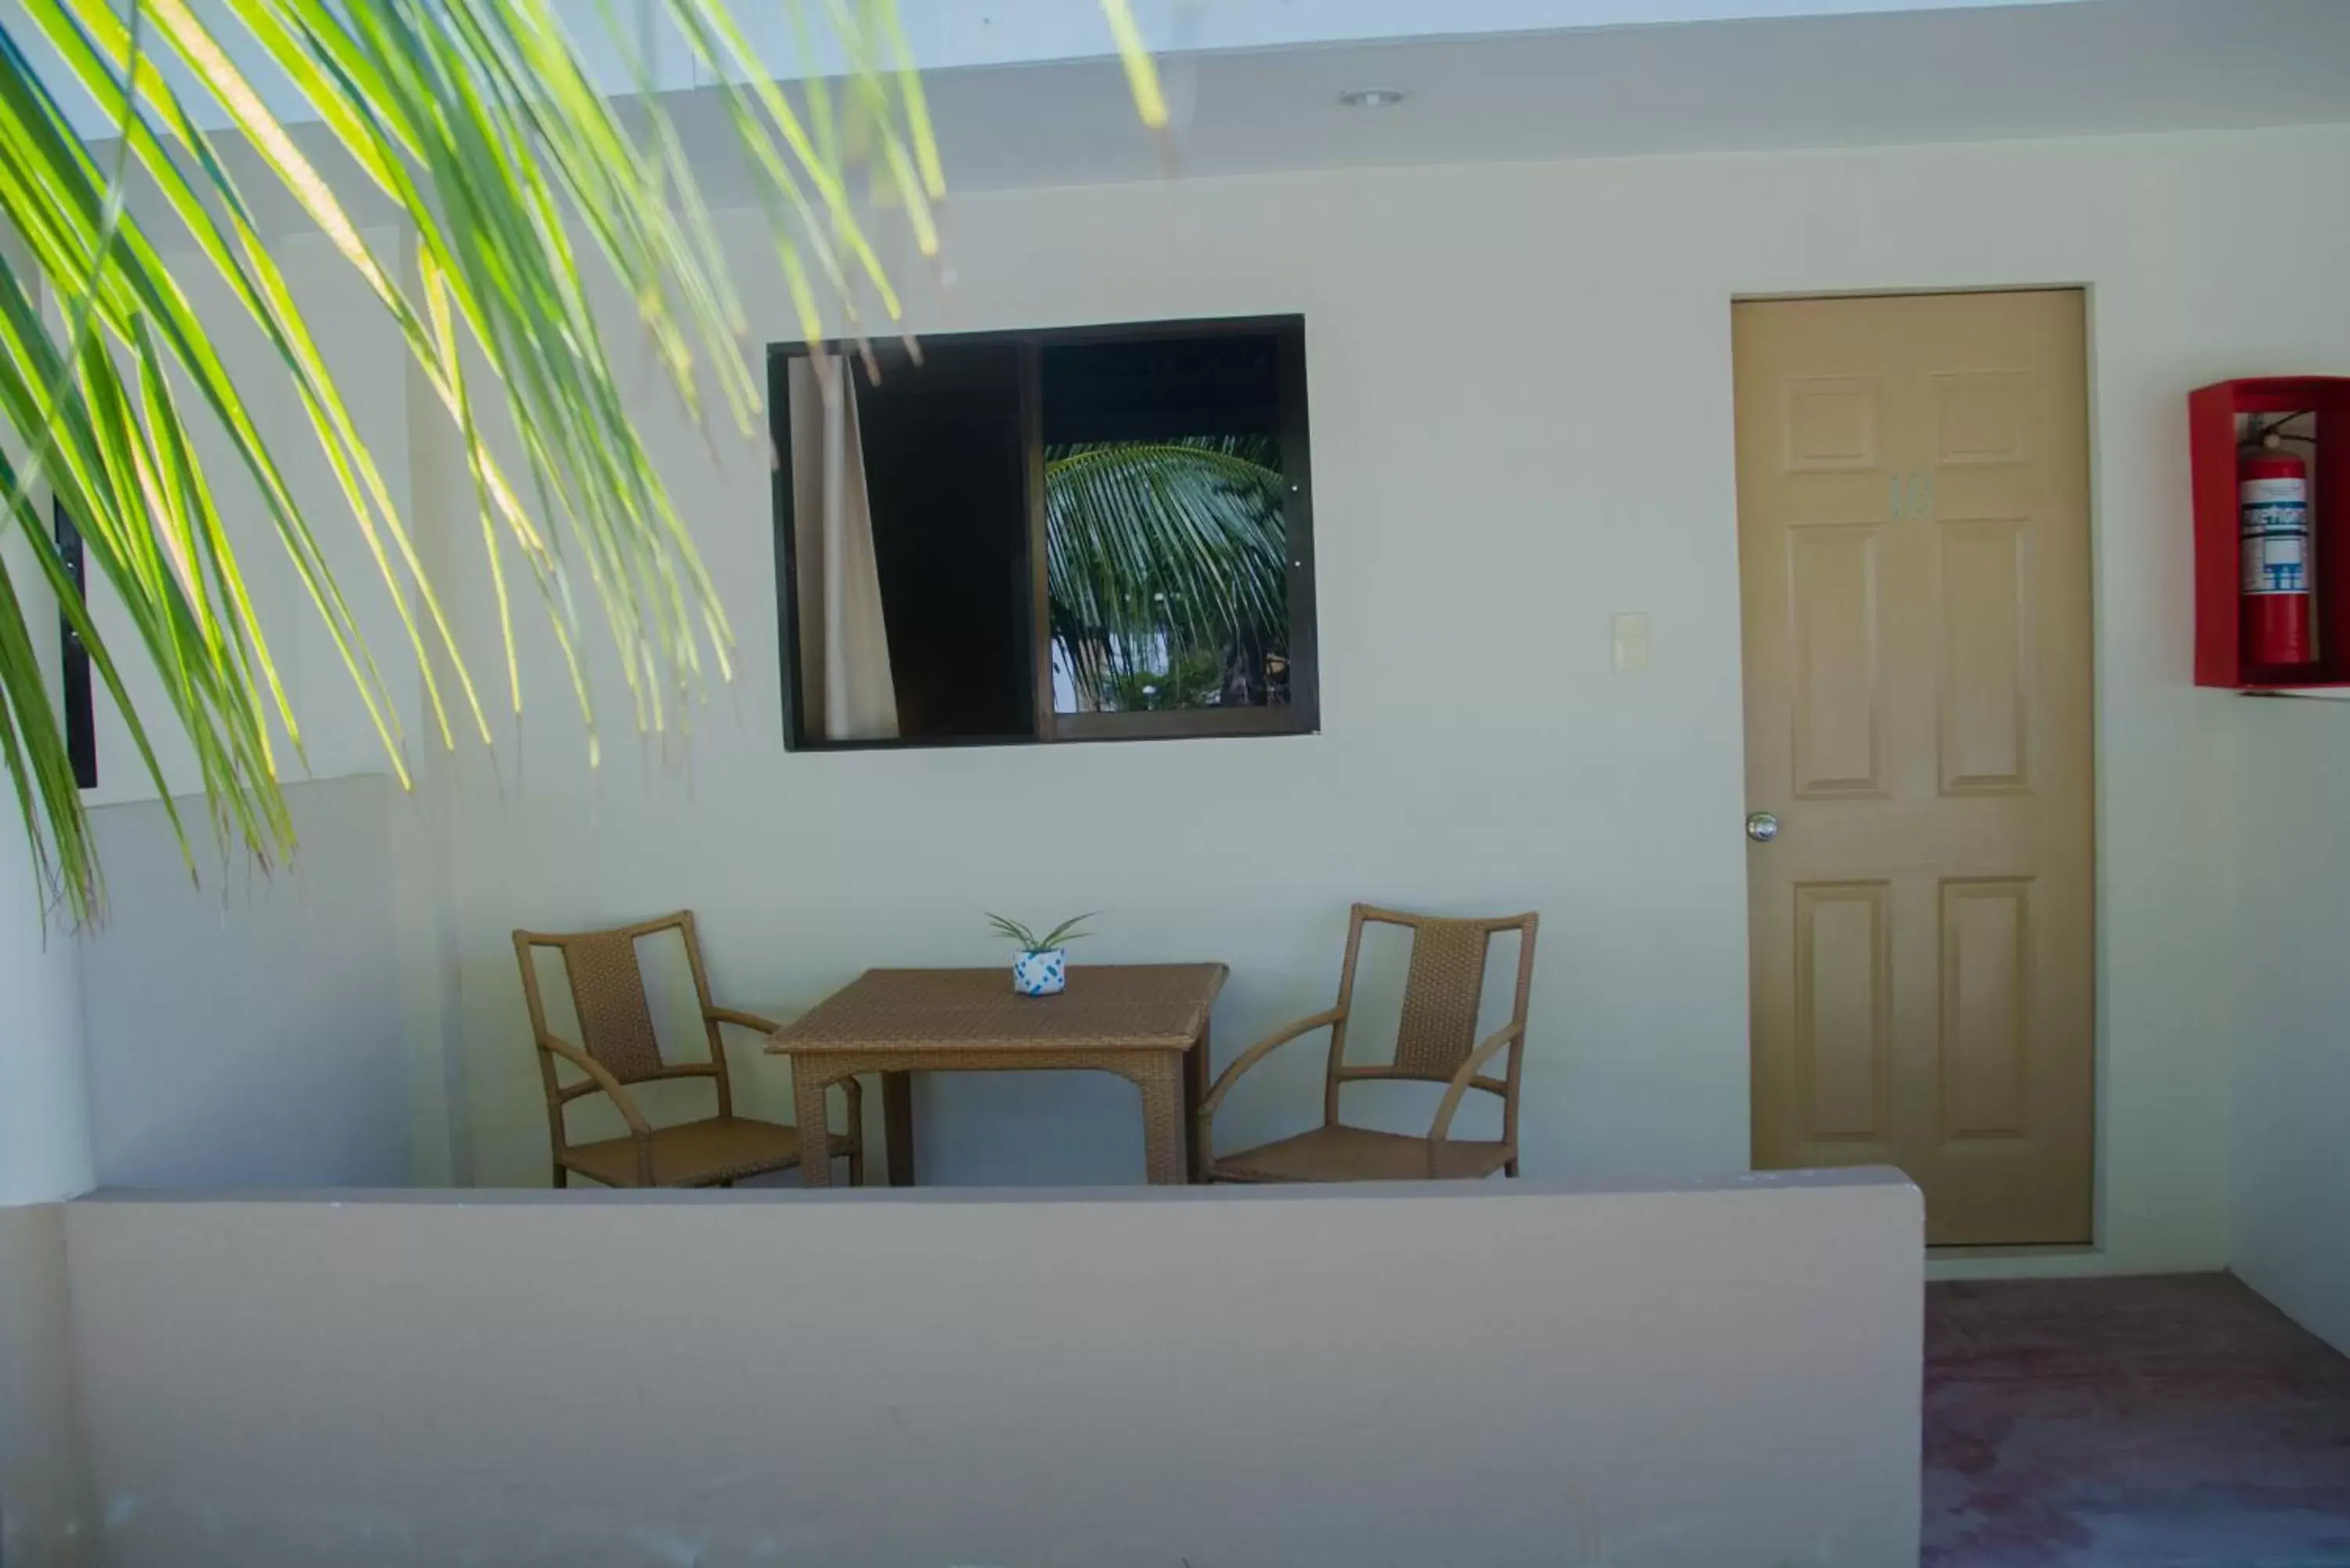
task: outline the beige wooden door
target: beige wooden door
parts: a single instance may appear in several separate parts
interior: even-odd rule
[[[1949,1245],[2085,1242],[2091,1239],[2093,1180],[2093,738],[2084,301],[2076,290],[1743,303],[1734,322],[1749,809],[1777,818],[1777,837],[1749,844],[1753,1159],[1762,1168],[1891,1163],[1925,1190],[1929,1242]]]

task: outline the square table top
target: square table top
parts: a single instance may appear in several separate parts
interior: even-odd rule
[[[777,1053],[867,1052],[899,1050],[1187,1049],[1198,1040],[1229,971],[1222,963],[1149,965],[1071,965],[1065,992],[1038,999],[1014,992],[1008,966],[984,969],[872,969],[773,1035],[767,1048]]]

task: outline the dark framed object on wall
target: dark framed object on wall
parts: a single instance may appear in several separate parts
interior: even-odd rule
[[[799,751],[1312,733],[1320,718],[1304,319],[1280,316],[945,336],[848,353],[779,344],[768,351],[778,603],[786,746]]]

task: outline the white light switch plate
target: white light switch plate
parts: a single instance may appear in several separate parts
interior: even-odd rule
[[[1634,612],[1616,614],[1612,622],[1613,646],[1613,669],[1618,672],[1636,672],[1647,670],[1649,663],[1649,619],[1646,613]]]

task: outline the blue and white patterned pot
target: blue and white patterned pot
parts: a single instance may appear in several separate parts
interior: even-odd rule
[[[1016,956],[1012,968],[1014,991],[1024,996],[1040,997],[1063,992],[1066,982],[1066,949],[1053,949],[1040,951],[1021,952]]]

